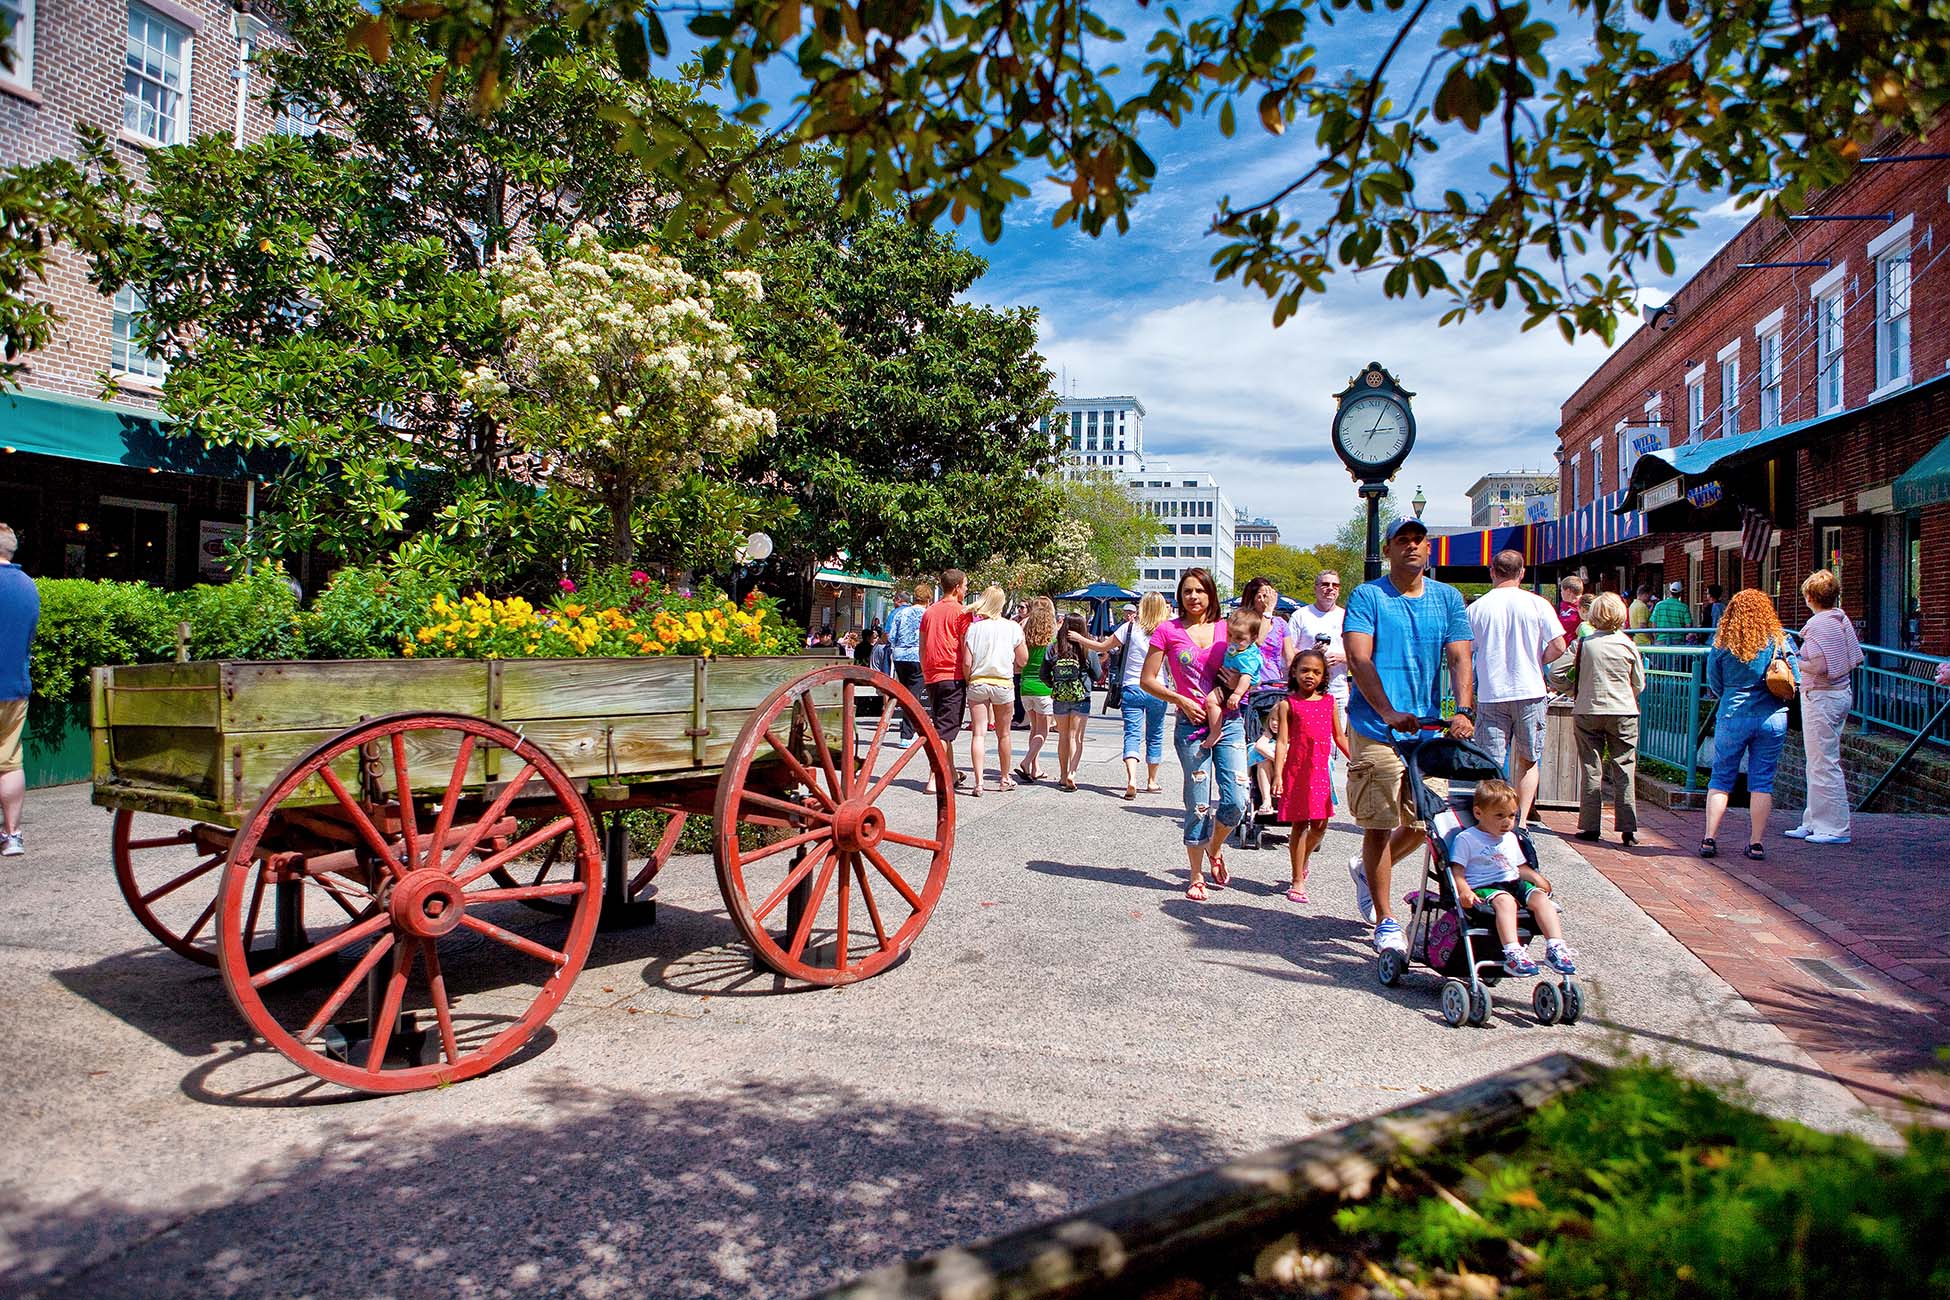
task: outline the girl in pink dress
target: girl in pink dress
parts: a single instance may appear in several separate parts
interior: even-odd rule
[[[1310,647],[1295,654],[1288,669],[1289,695],[1273,711],[1278,735],[1274,761],[1273,784],[1280,792],[1279,817],[1290,824],[1291,885],[1285,896],[1291,903],[1304,904],[1309,901],[1305,888],[1309,859],[1324,837],[1334,807],[1329,762],[1332,747],[1349,755],[1344,720],[1333,697],[1327,693],[1328,665],[1323,652]]]

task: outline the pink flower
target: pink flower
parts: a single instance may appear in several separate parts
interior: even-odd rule
[[[649,575],[645,572],[640,570],[631,572],[630,580],[633,585],[646,585],[650,580]]]
[[[578,590],[577,585],[570,579],[565,577],[559,581],[558,586],[563,592],[573,594]]]

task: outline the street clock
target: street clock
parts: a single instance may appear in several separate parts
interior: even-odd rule
[[[1415,423],[1410,404],[1413,394],[1402,388],[1379,362],[1373,362],[1351,380],[1349,387],[1336,396],[1339,404],[1332,426],[1332,445],[1355,479],[1366,484],[1378,484],[1391,479],[1414,446]]]

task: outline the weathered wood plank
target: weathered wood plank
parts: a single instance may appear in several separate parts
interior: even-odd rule
[[[109,731],[113,776],[145,784],[173,788],[205,797],[218,797],[222,755],[220,734],[207,728],[149,727],[119,727]]]
[[[1385,1113],[1098,1205],[1076,1214],[988,1241],[887,1267],[813,1296],[813,1300],[1038,1300],[1143,1295],[1156,1285],[1243,1247],[1255,1234],[1280,1231],[1329,1216],[1346,1201],[1370,1196],[1387,1166],[1449,1144],[1480,1140],[1520,1123],[1542,1104],[1602,1077],[1602,1066],[1562,1052]]]
[[[111,809],[147,812],[221,825],[234,829],[242,822],[240,813],[213,800],[171,789],[161,789],[119,780],[96,782],[90,799],[95,805]]]
[[[183,689],[218,684],[220,664],[215,661],[192,661],[113,666],[107,669],[110,688],[157,689]]]
[[[691,709],[694,671],[689,657],[658,656],[633,659],[506,660],[502,662],[500,718],[510,723],[543,718],[672,713]]]
[[[239,733],[226,738],[230,760],[224,773],[223,800],[235,807],[249,807],[294,762],[316,746],[340,734],[341,728],[318,730]],[[405,732],[407,759],[414,789],[423,793],[444,791],[459,749],[459,733],[443,731]],[[321,779],[313,778],[293,792],[293,805],[334,802],[334,797]],[[355,750],[336,759],[331,767],[348,789],[357,792],[360,779],[358,756]],[[481,747],[477,747],[469,768],[467,784],[477,788],[488,779]],[[389,791],[392,780],[390,745],[381,748],[382,781]],[[504,776],[514,775],[503,761]]]
[[[453,712],[482,717],[488,710],[488,670],[485,660],[355,660],[351,661],[238,662],[221,664],[224,700],[222,726],[225,733],[344,729],[365,718],[406,711]]]
[[[177,689],[152,687],[132,689],[126,686],[108,686],[106,694],[106,708],[110,727],[143,726],[217,728],[220,717],[220,697],[218,688],[214,685]]]
[[[749,711],[758,705],[780,685],[795,680],[826,664],[811,663],[799,656],[717,657],[706,662],[704,696],[708,709],[714,714],[723,711]],[[839,696],[835,687],[831,698],[836,702]]]

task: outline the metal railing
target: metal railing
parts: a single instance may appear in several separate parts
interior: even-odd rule
[[[1696,763],[1702,742],[1710,730],[1715,700],[1705,687],[1706,665],[1713,628],[1679,628],[1635,633],[1646,666],[1647,684],[1640,697],[1639,753],[1683,772],[1686,791],[1700,789],[1703,775]],[[1865,662],[1852,673],[1853,696],[1850,719],[1864,733],[1879,729],[1914,738],[1936,718],[1936,724],[1924,737],[1926,743],[1950,751],[1950,718],[1937,716],[1950,696],[1950,687],[1935,684],[1939,658],[1865,643]],[[1453,712],[1454,700],[1445,663],[1440,686],[1445,717]],[[1790,629],[1790,641],[1798,646],[1799,635]]]

